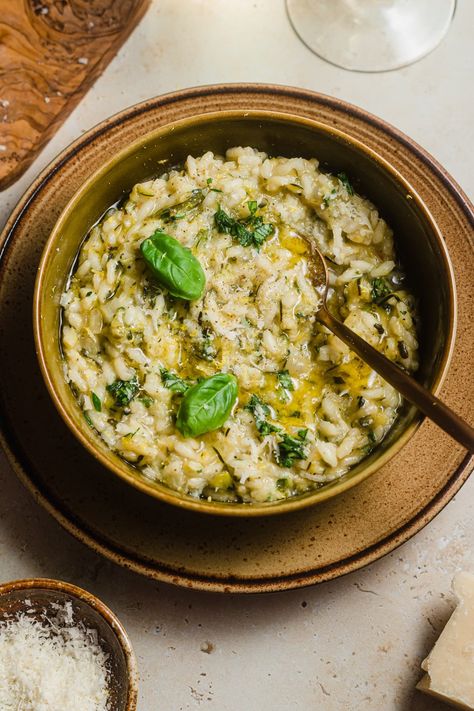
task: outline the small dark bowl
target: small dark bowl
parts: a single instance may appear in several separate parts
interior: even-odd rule
[[[27,612],[36,619],[41,620],[51,611],[51,604],[71,602],[75,619],[82,622],[86,628],[97,630],[99,643],[105,653],[109,655],[109,677],[110,711],[135,711],[137,703],[138,682],[136,661],[132,647],[124,628],[116,616],[97,598],[88,592],[74,585],[56,580],[38,578],[14,581],[0,585],[0,623],[23,612]]]
[[[234,111],[203,114],[169,124],[145,136],[111,159],[89,178],[63,211],[47,243],[40,263],[34,298],[34,329],[39,363],[52,399],[64,421],[87,450],[116,475],[149,495],[172,504],[197,511],[227,516],[250,516],[283,513],[325,500],[348,489],[368,477],[393,457],[415,432],[423,418],[414,408],[405,403],[387,437],[361,462],[342,477],[318,489],[289,499],[261,504],[223,503],[192,498],[146,479],[109,449],[86,423],[78,404],[64,378],[60,342],[60,297],[83,238],[109,207],[128,194],[135,183],[147,180],[183,162],[189,154],[199,155],[209,150],[220,154],[235,145],[253,146],[274,156],[317,158],[323,171],[347,173],[356,190],[374,203],[395,232],[397,251],[408,274],[411,288],[419,298],[420,314],[420,368],[416,377],[435,394],[439,391],[448,368],[455,336],[456,308],[454,276],[442,235],[426,206],[413,188],[393,166],[364,144],[331,126],[298,116],[268,111]]]

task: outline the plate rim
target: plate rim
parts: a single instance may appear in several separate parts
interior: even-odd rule
[[[460,489],[470,475],[474,458],[467,453],[444,485],[426,505],[401,526],[380,540],[358,552],[322,567],[272,578],[240,578],[236,576],[223,578],[211,575],[184,572],[162,564],[158,567],[124,547],[120,548],[83,522],[79,525],[73,513],[63,503],[63,510],[45,486],[41,487],[35,480],[34,469],[15,434],[9,430],[7,417],[3,420],[0,430],[0,440],[8,462],[19,479],[40,505],[53,516],[60,525],[77,539],[98,553],[120,565],[152,579],[202,591],[237,593],[273,592],[300,588],[333,579],[354,571],[379,559],[410,539],[437,515]],[[418,156],[423,163],[436,173],[469,222],[474,228],[474,208],[463,190],[441,164],[417,143],[386,121],[348,102],[313,91],[289,86],[261,83],[236,83],[198,86],[157,96],[126,108],[99,122],[64,148],[33,180],[12,211],[0,235],[0,272],[5,266],[6,250],[23,216],[34,199],[62,166],[74,157],[84,147],[104,133],[137,116],[148,113],[158,107],[189,99],[227,94],[279,95],[326,105],[340,111],[348,112],[405,145]]]

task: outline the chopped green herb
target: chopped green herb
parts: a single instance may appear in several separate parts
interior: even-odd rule
[[[373,450],[375,446],[376,442],[376,438],[374,433],[373,430],[368,430],[367,435],[368,440],[368,444],[363,447],[363,452],[364,450],[365,454],[370,454]]]
[[[84,419],[91,428],[94,428],[94,425],[88,413],[84,412],[83,413]]]
[[[199,246],[202,242],[204,242],[208,240],[210,236],[210,232],[209,230],[205,228],[201,228],[198,232],[196,236],[195,247]]]
[[[109,290],[109,291],[105,299],[106,302],[110,301],[116,294],[120,286],[121,281],[120,278],[117,284],[113,290]]]
[[[256,427],[262,437],[274,433],[278,433],[281,438],[278,443],[278,448],[275,452],[275,458],[279,466],[290,468],[297,459],[306,459],[305,445],[307,442],[308,429],[302,429],[298,430],[297,435],[293,436],[283,432],[281,428],[268,422],[267,418],[271,416],[271,411],[269,406],[256,395],[252,395],[244,409],[250,411],[254,416]],[[295,412],[293,416],[299,416],[300,412]]]
[[[399,342],[398,340],[398,350],[401,357],[401,358],[406,359],[409,357],[409,353],[406,345],[404,341],[400,340]]]
[[[277,377],[279,384],[283,389],[293,391],[294,389],[294,385],[291,377],[288,370],[282,370],[277,373]]]
[[[307,441],[307,429],[298,430],[297,436],[294,437],[285,433],[278,445],[278,449],[275,453],[276,460],[279,466],[288,468],[293,466],[295,461],[305,459],[306,457],[305,445]]]
[[[97,412],[101,412],[102,408],[102,404],[100,398],[93,392],[91,392],[91,397],[94,408]]]
[[[209,187],[209,190],[213,192],[220,193],[224,192],[223,191],[219,189],[211,187],[210,188],[211,184],[212,186],[213,180],[212,178],[207,178],[206,182]]]
[[[354,191],[352,186],[347,176],[344,172],[342,172],[337,174],[337,176],[340,181],[346,189],[347,191],[350,196],[354,195]]]
[[[166,369],[161,367],[160,371],[161,379],[164,386],[165,387],[170,390],[181,394],[185,393],[191,385],[177,375]]]
[[[268,405],[257,396],[258,395],[253,394],[244,409],[250,411],[254,417],[257,430],[262,437],[277,432],[281,432],[280,428],[270,423],[265,419],[271,415],[271,411]]]
[[[265,241],[274,231],[274,226],[268,223],[264,223],[262,217],[255,214],[254,205],[256,205],[256,201],[250,201],[247,204],[251,213],[250,216],[241,220],[236,220],[229,215],[220,207],[214,215],[214,222],[215,226],[220,233],[228,234],[235,238],[243,247],[252,246],[258,250]]]
[[[210,337],[205,337],[201,343],[200,352],[200,357],[204,360],[210,362],[214,360],[217,354],[217,351]]]
[[[250,214],[253,215],[255,214],[258,208],[258,204],[257,201],[253,200],[252,201],[248,201],[247,204]]]
[[[156,300],[158,296],[162,291],[159,285],[155,281],[147,280],[144,284],[142,290],[143,297],[149,304],[150,308],[154,308],[156,304]]]
[[[127,406],[130,402],[137,394],[139,390],[139,384],[137,376],[135,374],[129,381],[117,380],[113,383],[107,386],[107,391],[114,397],[116,405],[123,407]]]
[[[209,328],[203,328],[203,338],[195,343],[193,350],[196,356],[201,359],[210,362],[214,360],[217,355],[217,350],[213,342],[214,335],[213,331]]]
[[[284,492],[288,487],[291,481],[287,478],[281,478],[276,481],[276,486],[279,491]]]
[[[151,397],[145,395],[138,398],[138,400],[147,408],[148,408],[152,405],[154,401]]]
[[[387,281],[383,278],[376,278],[371,281],[371,298],[374,303],[378,303],[390,294],[391,294],[391,289]]]
[[[165,208],[158,213],[158,215],[163,221],[168,223],[182,219],[197,209],[203,201],[205,196],[201,189],[193,189],[189,198],[168,208]]]
[[[212,447],[216,453],[218,457],[222,464],[223,463],[226,467],[227,465],[224,459],[218,449],[214,446],[212,446]]]
[[[333,188],[329,194],[324,196],[322,201],[325,207],[328,208],[331,201],[335,198],[337,193],[336,189]]]
[[[138,427],[134,432],[130,432],[124,435],[123,438],[129,439],[133,438],[136,433],[140,430],[140,427]]]
[[[238,224],[236,220],[231,217],[220,207],[214,215],[214,223],[219,232],[227,234],[232,234],[232,230],[236,228],[234,227]]]

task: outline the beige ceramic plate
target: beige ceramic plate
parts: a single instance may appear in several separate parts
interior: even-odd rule
[[[17,474],[35,496],[70,532],[102,554],[149,577],[189,587],[222,592],[253,592],[289,589],[333,578],[372,562],[409,538],[435,516],[466,480],[472,464],[463,449],[426,420],[401,452],[367,481],[318,507],[266,519],[229,520],[199,515],[162,504],[127,486],[90,457],[67,430],[50,402],[35,359],[31,323],[32,295],[37,266],[46,239],[63,206],[104,159],[162,124],[199,113],[224,109],[270,109],[312,118],[348,132],[387,159],[407,178],[427,205],[446,239],[458,286],[459,323],[452,363],[440,396],[462,416],[473,423],[474,381],[470,375],[474,358],[474,289],[473,208],[449,176],[413,142],[385,123],[343,102],[302,90],[268,86],[230,85],[194,89],[161,97],[132,108],[94,128],[59,156],[31,187],[14,212],[2,236],[3,250],[0,267],[0,403],[4,446]]]

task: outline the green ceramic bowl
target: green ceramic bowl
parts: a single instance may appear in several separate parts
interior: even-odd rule
[[[62,212],[47,243],[40,262],[34,297],[34,330],[39,363],[50,394],[61,416],[79,441],[105,466],[125,481],[153,497],[183,507],[209,513],[231,516],[267,515],[291,511],[330,498],[362,481],[393,457],[415,432],[422,419],[412,406],[405,405],[389,435],[370,455],[341,478],[319,489],[291,499],[265,504],[229,504],[197,500],[150,481],[112,452],[87,424],[70,388],[64,378],[59,336],[61,316],[59,300],[82,240],[109,207],[128,194],[135,183],[144,181],[184,161],[188,154],[199,155],[208,150],[221,153],[233,145],[251,145],[272,155],[317,157],[323,170],[334,172],[344,171],[350,176],[356,190],[373,201],[395,232],[397,248],[420,304],[420,368],[416,377],[437,394],[448,367],[454,338],[456,317],[454,276],[444,242],[434,221],[418,195],[397,170],[371,150],[356,140],[330,126],[296,116],[266,111],[227,111],[203,114],[167,125],[145,136],[108,161],[90,177]]]

